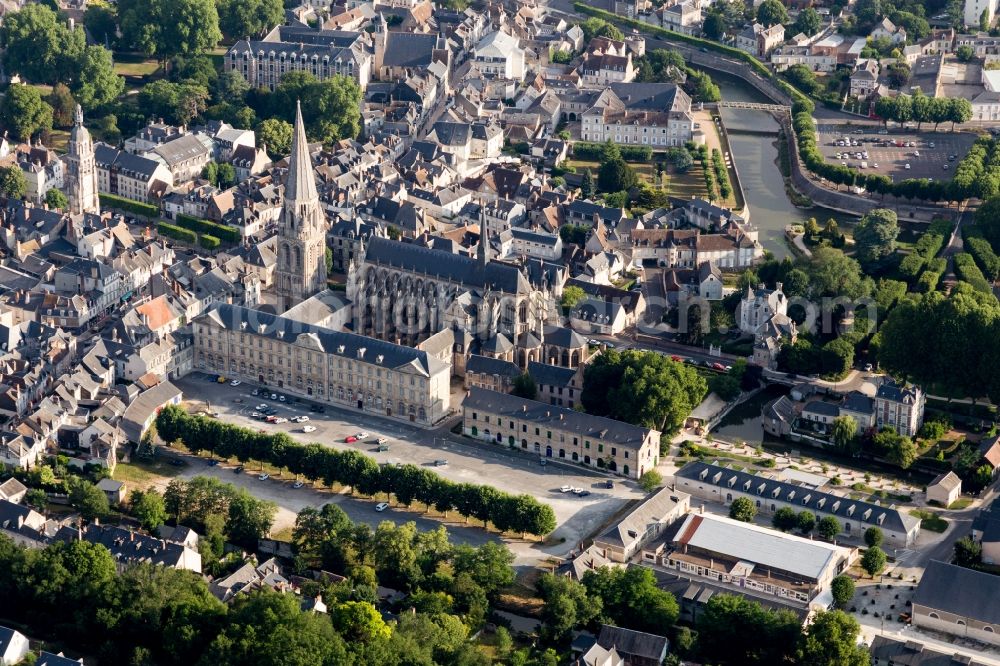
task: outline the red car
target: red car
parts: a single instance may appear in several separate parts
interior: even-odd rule
[[[683,362],[683,359],[680,357],[676,355],[671,355],[671,359],[676,362]]]
[[[346,437],[345,440],[346,443],[354,443],[358,441],[358,440],[355,436],[351,435]]]
[[[712,368],[718,371],[725,371],[725,366],[720,363],[712,363]]]

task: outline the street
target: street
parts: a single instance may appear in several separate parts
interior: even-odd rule
[[[407,463],[430,466],[443,477],[455,482],[486,484],[512,494],[529,494],[552,506],[558,526],[544,545],[533,542],[512,541],[511,546],[521,565],[552,555],[562,558],[603,525],[630,500],[638,500],[645,495],[633,482],[617,477],[609,477],[579,466],[548,459],[543,467],[538,456],[483,442],[479,444],[450,432],[451,421],[439,428],[428,430],[364,413],[349,411],[326,405],[324,414],[310,412],[307,404],[302,402],[283,403],[251,395],[254,386],[245,384],[236,387],[211,381],[202,373],[193,373],[175,383],[183,391],[186,400],[216,412],[221,420],[257,430],[285,432],[300,442],[317,442],[334,448],[359,450],[381,463]],[[274,500],[291,515],[302,507],[331,501],[332,495],[319,493],[308,488],[293,489],[288,478],[259,481],[253,475],[238,475],[207,465],[194,473],[206,473],[246,485],[255,495]],[[274,425],[250,417],[254,407],[262,402],[275,407],[281,417],[308,416],[315,432],[302,433],[303,424],[290,422]],[[352,519],[360,515],[365,522],[376,523],[390,517],[390,512],[374,513],[374,502],[342,498],[337,501],[352,503]],[[564,485],[582,488],[590,492],[586,498],[558,491]],[[348,444],[344,439],[363,430],[370,434],[363,442]],[[388,451],[377,452],[375,441],[379,436],[388,439]],[[399,511],[399,519],[406,522],[414,513]],[[482,540],[492,538],[480,529],[468,528],[480,534]],[[608,490],[605,486],[607,478],[614,478],[614,487]],[[433,466],[435,460],[446,460],[447,465]],[[426,525],[433,527],[437,522],[426,518]]]

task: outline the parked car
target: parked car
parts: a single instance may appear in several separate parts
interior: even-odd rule
[[[434,466],[440,467],[441,466],[446,466],[448,463],[448,461],[443,459],[438,459],[433,461]]]
[[[270,394],[270,399],[273,400],[277,400],[278,398],[277,394],[273,393]]]
[[[568,485],[564,485],[560,487],[559,491],[562,493],[566,493],[571,492],[575,489]]]
[[[259,480],[264,481],[269,479],[270,477],[271,476],[267,473],[261,473],[258,477]]]
[[[610,479],[607,479],[605,483],[605,488],[609,489],[613,489],[614,487],[614,481]]]
[[[275,424],[280,424],[287,423],[289,419],[282,417],[276,417],[274,421]]]
[[[317,427],[310,425],[306,425],[301,428],[303,433],[310,433],[316,431]]]
[[[908,163],[904,164],[904,170],[909,170],[911,169],[911,165]]]
[[[725,371],[725,366],[720,363],[716,362],[711,365],[712,369],[719,371]]]
[[[671,355],[670,359],[676,362],[683,362],[683,358],[676,355]]]
[[[295,421],[299,423],[304,423],[309,421],[310,417],[306,415],[296,416]]]
[[[866,372],[872,372],[874,366],[870,363],[866,363],[868,364],[865,364],[864,369]]]
[[[381,502],[375,505],[375,511],[380,512],[384,512],[385,510],[389,508],[389,504],[385,502]]]
[[[942,166],[943,170],[949,170],[950,166],[948,163],[944,163]]]
[[[369,437],[369,433],[366,431],[361,431],[355,434],[355,438],[359,440],[362,440],[368,437]]]
[[[345,437],[345,443],[354,443],[358,441],[358,438],[352,435]]]
[[[211,467],[217,466],[219,463],[219,461],[213,458],[214,459],[210,459],[207,461],[207,465]]]
[[[234,468],[234,473],[239,474],[243,472],[244,470],[244,466],[242,465],[237,466],[239,467]]]
[[[283,395],[279,395],[278,398],[279,402],[286,402],[286,396],[282,394]]]
[[[252,390],[251,395],[253,396],[257,396],[260,394],[260,390],[256,388]]]
[[[378,452],[387,452],[391,449],[390,448],[388,444],[379,444],[376,448],[377,453]]]
[[[230,383],[231,386],[235,387],[241,385],[241,380],[237,380],[232,380]]]
[[[304,486],[304,482],[300,480],[298,480],[293,484],[293,488],[296,489],[302,488]]]

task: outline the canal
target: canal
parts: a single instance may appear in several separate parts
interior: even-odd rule
[[[855,218],[821,208],[805,210],[793,206],[785,194],[784,181],[777,164],[778,152],[775,138],[737,133],[729,134],[729,141],[751,215],[751,222],[758,228],[760,243],[780,259],[789,255],[790,251],[784,237],[784,228],[790,224],[800,224],[815,216],[822,226],[831,217],[840,224],[849,223]],[[739,78],[712,71],[712,79],[720,88],[723,100],[730,101],[773,103],[770,99]],[[737,126],[773,127],[777,132],[777,123],[767,112],[742,109],[726,109],[726,116],[735,118]]]

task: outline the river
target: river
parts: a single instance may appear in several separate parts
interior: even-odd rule
[[[821,225],[833,217],[839,224],[852,220],[849,216],[819,208],[805,210],[793,206],[785,194],[784,181],[777,164],[776,138],[749,134],[731,133],[729,139],[733,158],[738,169],[747,203],[751,212],[751,222],[758,228],[760,243],[780,259],[791,254],[783,234],[786,225],[806,222],[809,217],[816,217]],[[719,72],[710,72],[713,80],[720,88],[723,100],[768,103],[774,102],[742,80]],[[741,109],[727,109],[726,114],[737,119],[739,125],[777,127],[776,121],[766,112]]]

